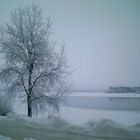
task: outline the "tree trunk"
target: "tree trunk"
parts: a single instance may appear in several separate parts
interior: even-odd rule
[[[30,96],[28,96],[27,99],[28,112],[28,117],[32,117],[32,108],[30,98]]]
[[[29,72],[28,85],[28,93],[27,97],[28,111],[28,117],[32,117],[32,106],[31,102],[32,90],[31,88],[32,84],[31,82],[32,76],[33,65],[31,63],[30,65]],[[31,58],[31,53],[29,53],[29,54]]]

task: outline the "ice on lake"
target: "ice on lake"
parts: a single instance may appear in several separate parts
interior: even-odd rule
[[[77,108],[71,107],[67,107],[63,106],[60,113],[62,117],[68,120],[69,120],[75,124],[81,125],[85,123],[89,120],[93,120],[93,119],[97,120],[104,119],[110,119],[118,123],[126,125],[133,125],[137,123],[140,123],[140,111],[124,111],[105,110],[93,109]]]
[[[72,123],[81,125],[85,123],[90,120],[94,120],[92,119],[98,120],[103,118],[107,119],[111,119],[118,123],[120,123],[126,125],[132,125],[138,123],[140,123],[140,94],[128,93],[122,94],[124,93],[119,94],[115,93],[116,94],[104,93],[89,93],[80,92],[76,93],[72,93],[70,96],[70,100],[66,105],[62,105],[60,108],[60,116],[65,119],[72,122]],[[25,114],[27,113],[26,106],[20,103],[21,102],[16,102],[15,106],[14,104],[14,109],[16,113],[21,114]]]

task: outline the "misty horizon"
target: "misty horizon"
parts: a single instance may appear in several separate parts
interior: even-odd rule
[[[44,20],[45,18],[50,17],[53,23],[54,40],[57,40],[58,47],[65,42],[66,46],[66,54],[68,58],[69,64],[74,72],[72,75],[73,86],[72,89],[77,90],[89,91],[100,90],[106,90],[110,86],[140,86],[139,70],[140,71],[140,30],[140,20],[139,16],[140,10],[140,1],[138,0],[133,1],[129,0],[119,0],[115,1],[109,0],[104,1],[96,0],[88,0],[90,1],[80,0],[75,1],[73,0],[69,1],[63,0],[58,1],[54,0],[49,1],[49,0],[44,1],[42,0],[27,0],[23,1],[13,0],[12,3],[5,1],[1,2],[0,9],[1,7],[0,19],[2,19],[0,22],[1,24],[9,21],[9,15],[13,9],[33,3],[38,5],[42,10]]]

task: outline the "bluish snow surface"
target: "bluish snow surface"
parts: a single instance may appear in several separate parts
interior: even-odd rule
[[[13,114],[8,114],[8,116],[6,117],[0,117],[0,140],[103,140],[107,139],[116,140],[139,140],[140,138],[140,124],[136,124],[131,126],[125,126],[117,123],[109,119],[102,119],[97,121],[93,120],[90,120],[82,126],[75,125],[59,117],[53,117],[49,119],[43,118],[27,118],[29,117]]]

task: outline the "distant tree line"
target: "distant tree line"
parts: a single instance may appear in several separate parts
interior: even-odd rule
[[[140,93],[140,87],[132,87],[120,86],[116,87],[110,86],[108,90],[106,90],[106,92],[111,93]]]

